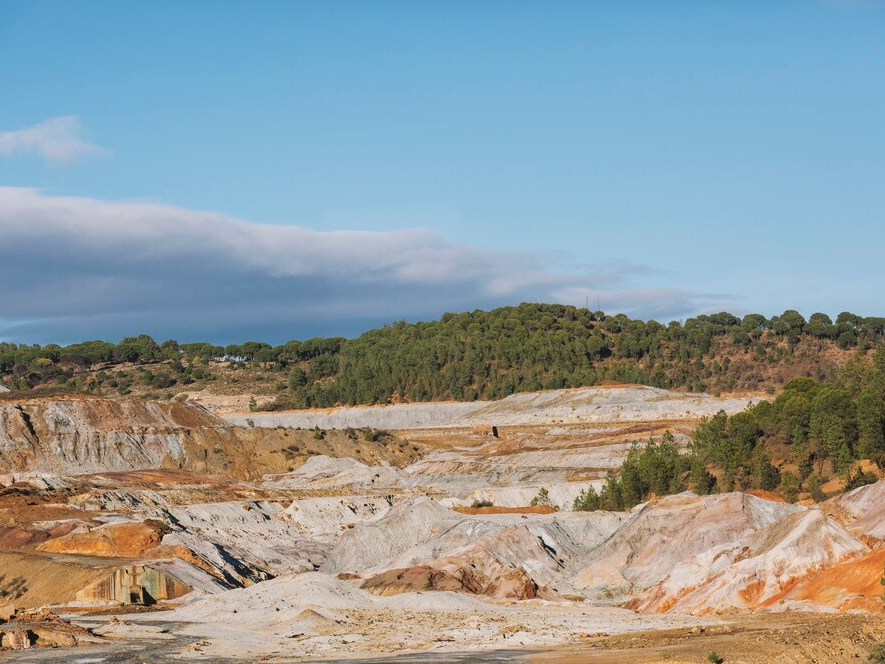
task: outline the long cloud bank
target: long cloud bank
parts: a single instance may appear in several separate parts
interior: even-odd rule
[[[254,338],[276,341],[309,335],[351,334],[376,324],[400,319],[437,318],[442,312],[483,308],[528,301],[550,301],[581,304],[587,294],[602,291],[606,309],[666,319],[722,306],[729,298],[637,283],[635,275],[649,272],[617,264],[577,275],[548,269],[538,255],[505,253],[450,242],[439,233],[419,228],[386,232],[340,231],[323,233],[302,227],[251,223],[218,214],[147,203],[50,196],[28,189],[0,187],[0,339],[64,342],[89,338],[114,338],[144,331],[159,338],[204,339],[221,342]]]

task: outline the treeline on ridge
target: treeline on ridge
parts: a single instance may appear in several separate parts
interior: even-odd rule
[[[278,372],[276,408],[286,408],[449,399],[464,401],[500,398],[519,391],[595,385],[610,380],[700,391],[775,388],[778,374],[771,367],[782,367],[820,379],[832,377],[838,367],[826,357],[829,348],[841,354],[872,349],[885,336],[885,318],[858,316],[844,311],[833,320],[820,312],[806,319],[794,310],[769,319],[757,313],[739,317],[724,312],[663,324],[562,305],[524,304],[495,310],[443,315],[439,321],[416,323],[401,322],[370,331],[354,339],[335,338],[292,341],[276,346],[254,341],[223,346],[206,343],[157,342],[145,334],[118,342],[90,341],[67,346],[0,344],[0,379],[14,389],[23,390],[47,384],[83,386],[76,378],[86,373],[127,365],[167,364],[169,369],[144,379],[159,389],[201,380],[210,362],[223,362]],[[100,381],[100,387],[126,391],[126,379]]]

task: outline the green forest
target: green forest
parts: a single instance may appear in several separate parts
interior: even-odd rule
[[[676,493],[688,489],[700,494],[750,489],[777,490],[784,499],[793,503],[802,492],[815,500],[825,499],[822,484],[835,477],[843,478],[845,490],[876,481],[877,476],[862,471],[857,461],[869,460],[880,466],[885,465],[885,345],[874,351],[871,362],[851,361],[834,380],[820,381],[804,378],[793,379],[773,401],[762,401],[753,407],[729,417],[723,412],[703,421],[695,431],[693,443],[682,453],[669,433],[659,441],[650,441],[644,446],[634,444],[618,473],[610,473],[600,493],[590,488],[576,498],[574,509],[584,510],[629,508],[646,500],[652,495]]]
[[[275,345],[252,341],[224,346],[200,342],[157,341],[146,335],[121,339],[120,343],[89,341],[65,346],[0,343],[0,381],[19,392],[45,386],[126,395],[134,378],[115,368],[156,366],[136,378],[162,390],[211,379],[211,364],[221,362],[276,373],[276,408],[286,408],[449,399],[463,401],[500,398],[519,391],[595,385],[610,380],[694,391],[775,390],[794,375],[806,375],[819,380],[833,378],[847,358],[874,348],[885,336],[885,318],[862,317],[844,311],[834,319],[820,312],[806,318],[791,309],[778,316],[711,314],[663,324],[562,305],[526,304],[487,311],[445,314],[438,321],[414,323],[398,322],[352,338],[318,338]]]

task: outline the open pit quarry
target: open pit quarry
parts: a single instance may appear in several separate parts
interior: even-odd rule
[[[572,512],[573,497],[620,465],[631,443],[670,433],[686,445],[699,419],[721,410],[738,413],[751,401],[627,386],[518,394],[498,402],[418,404],[271,413],[212,412],[190,402],[144,402],[82,398],[0,401],[0,645],[9,661],[144,661],[147,652],[154,661],[337,661],[422,652],[441,661],[481,661],[481,652],[495,652],[496,661],[701,662],[714,650],[728,662],[842,662],[863,657],[885,634],[881,579],[885,565],[885,480],[818,504],[788,504],[771,495],[685,493],[653,499],[626,512]],[[529,506],[542,487],[548,490],[552,506]],[[365,438],[365,426],[382,433]]]

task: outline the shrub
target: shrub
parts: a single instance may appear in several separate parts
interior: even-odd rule
[[[786,501],[791,503],[795,502],[798,496],[799,488],[798,478],[793,473],[786,471],[781,474],[781,483],[779,489],[781,495]]]
[[[165,389],[175,385],[177,381],[172,376],[167,373],[159,373],[154,375],[150,382],[153,388]]]
[[[541,487],[538,493],[532,500],[530,504],[532,506],[552,506],[552,502],[550,498],[549,499],[549,494],[546,488]]]
[[[872,484],[878,481],[878,478],[872,473],[862,473],[859,471],[849,477],[846,485],[845,490],[848,491],[867,485]]]
[[[817,474],[813,474],[809,477],[808,484],[808,490],[813,500],[819,502],[826,500],[826,495],[821,488],[821,484],[820,479]]]
[[[882,643],[875,644],[872,648],[867,659],[867,664],[885,664],[885,642],[880,642]]]
[[[589,486],[586,490],[582,490],[578,496],[574,500],[572,507],[573,511],[595,511],[600,509],[600,498],[593,486]]]
[[[472,508],[476,508],[493,507],[494,505],[493,501],[488,499],[475,499],[472,504]]]

